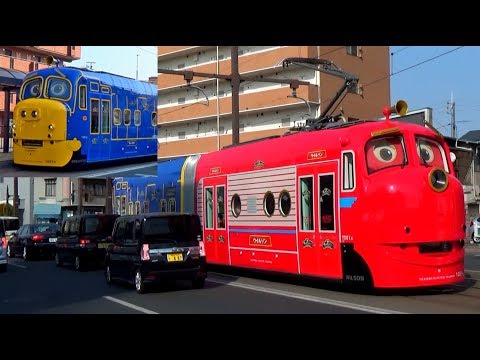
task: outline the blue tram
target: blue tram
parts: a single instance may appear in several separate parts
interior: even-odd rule
[[[19,93],[19,100],[14,110],[13,137],[13,160],[15,164],[35,166],[63,167],[69,164],[88,164],[128,158],[157,157],[157,86],[150,83],[100,71],[70,67],[60,67],[56,66],[34,71],[26,75]],[[52,63],[54,59],[50,57],[48,62]]]
[[[164,161],[159,163],[159,169],[161,169],[162,177],[121,177],[113,179],[113,197],[115,200],[113,206],[114,212],[121,215],[130,214],[136,214],[154,212],[175,212],[180,211],[182,199],[180,195],[181,193],[181,173],[186,157],[182,157],[176,159]]]

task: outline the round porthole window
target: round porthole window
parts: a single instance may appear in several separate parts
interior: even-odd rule
[[[291,198],[289,192],[285,190],[284,190],[280,193],[279,198],[279,210],[282,215],[282,216],[286,217],[290,213],[291,207]]]
[[[275,200],[274,196],[271,192],[267,192],[264,197],[263,205],[265,214],[269,217],[270,217],[274,214],[275,206]]]
[[[231,210],[234,217],[238,217],[240,215],[241,211],[241,202],[240,198],[238,194],[234,194],[231,201]]]

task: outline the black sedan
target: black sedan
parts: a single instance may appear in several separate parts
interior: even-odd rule
[[[7,254],[10,257],[14,257],[17,255],[21,255],[26,260],[31,260],[33,257],[38,256],[54,257],[55,253],[55,247],[57,238],[60,234],[60,228],[57,224],[51,223],[41,223],[37,224],[26,224],[21,226],[18,231],[13,234],[12,238],[8,241]]]

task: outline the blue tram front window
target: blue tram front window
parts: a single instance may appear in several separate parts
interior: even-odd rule
[[[69,81],[61,78],[54,77],[49,79],[48,78],[47,86],[46,97],[59,99],[64,100],[68,100],[71,96],[71,85]]]
[[[21,94],[21,98],[24,99],[39,97],[41,94],[42,89],[43,85],[43,79],[39,77],[38,77],[31,79],[24,83],[23,88],[23,90]]]

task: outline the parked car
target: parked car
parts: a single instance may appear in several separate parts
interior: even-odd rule
[[[14,232],[16,232],[19,230],[20,226],[19,218],[18,217],[6,216],[0,216],[0,234],[4,234],[6,238],[7,243],[8,242]]]
[[[473,219],[472,220],[470,224],[469,235],[470,233],[470,239],[475,243],[480,243],[480,216],[478,216]]]
[[[193,288],[203,288],[207,276],[205,252],[203,247],[202,234],[199,215],[185,213],[149,213],[151,214],[131,215],[121,216],[116,220],[112,236],[113,243],[108,246],[105,261],[105,276],[108,284],[115,280],[125,281],[135,285],[135,289],[139,293],[145,292],[147,286],[151,283],[167,280],[191,280]]]
[[[7,245],[7,255],[10,257],[21,255],[26,261],[38,256],[52,258],[55,253],[55,244],[60,232],[60,228],[57,224],[51,223],[43,223],[39,224],[26,224],[21,226],[19,230],[13,233]]]
[[[62,225],[61,234],[56,243],[56,248],[55,261],[57,266],[62,266],[65,262],[74,264],[75,270],[80,271],[85,269],[90,265],[101,265],[103,268],[103,262],[105,258],[105,251],[110,240],[106,239],[111,238],[114,221],[120,215],[97,214],[90,214],[86,215],[78,215],[66,218]]]

